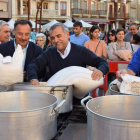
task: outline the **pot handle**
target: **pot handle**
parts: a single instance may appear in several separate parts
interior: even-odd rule
[[[81,104],[84,108],[86,111],[86,104],[85,106],[84,102],[89,99],[93,99],[93,97],[89,96],[86,97],[81,100]]]
[[[60,108],[65,102],[65,100],[61,100],[63,101],[59,103],[54,109],[55,112],[59,113]]]
[[[65,103],[65,100],[61,100],[63,101],[59,103],[52,111],[50,117],[51,122],[52,121],[56,118],[54,117],[56,112],[56,116],[58,116],[60,107]]]

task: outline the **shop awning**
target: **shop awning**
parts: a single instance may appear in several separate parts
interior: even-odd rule
[[[110,21],[108,19],[104,18],[79,18],[73,17],[73,20],[78,21],[82,20],[88,23],[95,24],[110,24]]]

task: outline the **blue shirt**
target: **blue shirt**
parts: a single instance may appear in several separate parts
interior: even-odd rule
[[[128,65],[128,67],[127,68],[131,70],[137,75],[140,70],[140,47],[135,53],[132,58],[132,59]]]
[[[28,45],[30,43],[28,43],[26,47],[22,50],[23,52],[23,58],[22,67],[24,71],[24,68],[26,57]],[[15,41],[15,40],[14,38],[14,41],[15,51],[17,48]]]
[[[70,42],[81,46],[84,46],[85,42],[89,40],[90,40],[88,36],[82,33],[81,35],[77,36],[75,36],[75,34],[70,36]]]

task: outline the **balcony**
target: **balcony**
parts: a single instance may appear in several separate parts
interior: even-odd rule
[[[77,15],[81,15],[85,14],[93,16],[96,15],[94,16],[107,15],[107,10],[93,10],[83,9],[73,8],[72,11],[73,16],[74,14]]]
[[[116,0],[118,4],[119,3],[124,3],[124,0]],[[131,2],[131,0],[126,0],[126,4],[127,3]],[[111,0],[111,2],[115,2],[115,0]]]
[[[110,13],[108,16],[109,19],[115,19],[113,20],[118,19],[130,19],[130,14],[129,13],[119,14],[114,14]]]
[[[0,11],[0,18],[11,18],[11,17],[8,12],[9,11],[4,12],[6,11]]]
[[[131,3],[130,7],[134,9],[138,8],[137,7],[136,3]]]

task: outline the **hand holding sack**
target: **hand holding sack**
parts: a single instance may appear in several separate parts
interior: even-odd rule
[[[81,99],[91,91],[98,87],[104,83],[103,77],[102,76],[100,80],[93,80],[91,76],[93,72],[93,71],[90,70],[86,68],[75,66],[72,66],[65,68],[59,71],[50,78],[47,82],[46,86],[50,86],[67,85],[72,85],[74,86],[73,91],[73,96],[77,97],[77,98]]]
[[[0,85],[5,85],[7,86],[18,82],[22,82],[23,80],[23,72],[22,65],[23,57],[23,53],[22,49],[20,45],[19,44],[13,55],[13,57],[10,56],[4,57],[0,54]]]

